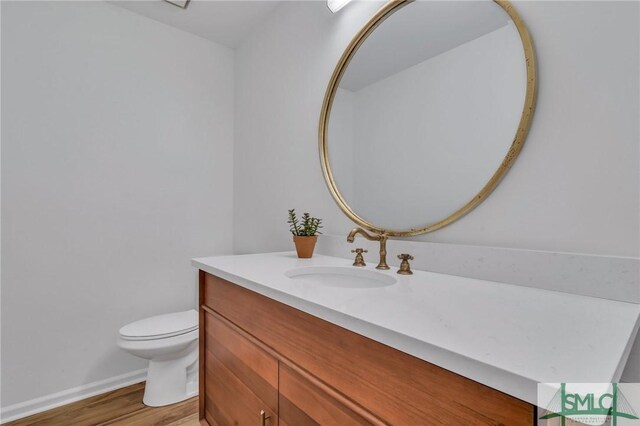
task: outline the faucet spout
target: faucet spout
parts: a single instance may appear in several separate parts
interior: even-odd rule
[[[380,251],[379,249],[380,259],[379,263],[376,267],[376,269],[386,270],[390,269],[386,262],[386,244],[388,237],[386,233],[382,233],[374,235],[369,234],[362,228],[357,227],[352,229],[349,233],[347,237],[347,242],[353,243],[356,235],[360,235],[366,239],[370,241],[380,241]]]

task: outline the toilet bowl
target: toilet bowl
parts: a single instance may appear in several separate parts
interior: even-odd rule
[[[176,403],[197,395],[198,391],[198,312],[193,310],[156,316],[137,321],[124,326],[119,331],[118,346],[136,356],[149,360],[146,383],[143,401],[145,405],[156,407]]]

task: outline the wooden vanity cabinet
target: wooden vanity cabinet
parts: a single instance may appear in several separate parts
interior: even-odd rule
[[[367,425],[384,423],[371,414],[363,410],[357,410],[343,398],[328,393],[320,386],[312,382],[283,363],[280,365],[279,388],[280,426],[335,425]]]
[[[214,314],[204,311],[204,362],[205,369],[200,378],[204,378],[205,397],[204,401],[205,409],[205,417],[210,425],[260,425],[262,411],[273,421],[269,424],[277,425],[279,368],[278,360],[231,328],[224,320]]]
[[[200,416],[202,425],[262,425],[261,410],[269,417],[263,424],[270,426],[386,424],[409,425],[534,425],[534,407],[530,404],[281,303],[201,271],[200,277]]]

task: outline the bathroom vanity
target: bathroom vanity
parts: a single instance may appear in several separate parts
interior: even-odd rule
[[[356,269],[348,259],[320,256],[305,260],[297,259],[291,252],[194,259],[193,264],[200,272],[200,417],[203,425],[239,424],[294,425],[321,424],[481,424],[535,425],[536,382],[579,381],[609,382],[618,380],[637,329],[640,306],[631,304],[420,271],[411,276],[401,276],[392,271],[378,272],[371,266]],[[605,317],[619,319],[616,331],[588,314],[598,309]],[[558,312],[553,319],[541,312]]]

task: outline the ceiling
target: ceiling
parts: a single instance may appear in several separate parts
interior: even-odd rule
[[[262,20],[274,10],[281,0],[213,0],[191,0],[186,10],[161,0],[115,0],[109,2],[144,16],[210,40],[231,48],[237,47]]]

